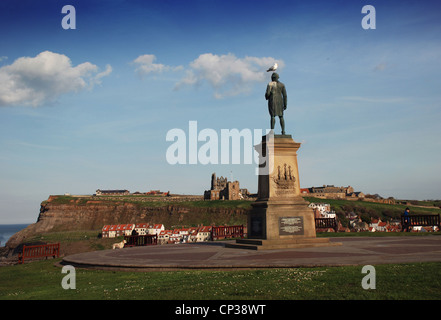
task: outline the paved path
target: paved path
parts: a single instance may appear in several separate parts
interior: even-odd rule
[[[223,242],[213,242],[126,248],[118,250],[106,250],[77,254],[65,257],[62,263],[82,267],[105,269],[148,271],[186,269],[223,269],[285,267],[335,266],[348,265],[372,265],[390,263],[426,262],[432,261],[441,262],[441,236],[399,237],[351,237],[331,238],[331,242],[341,242],[342,246],[256,251],[252,250],[225,248]]]

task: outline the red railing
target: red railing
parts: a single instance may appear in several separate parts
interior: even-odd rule
[[[316,229],[325,228],[332,228],[336,233],[338,230],[338,226],[336,218],[315,218],[315,227]]]
[[[441,221],[439,213],[438,215],[410,215],[406,216],[402,215],[401,218],[402,231],[407,230],[414,226],[436,226],[441,227]]]
[[[229,238],[243,238],[244,236],[244,226],[242,225],[237,225],[235,226],[213,226],[212,228],[211,235],[211,239],[214,240]]]
[[[25,259],[37,258],[46,257],[52,256],[53,258],[58,257],[59,257],[60,249],[60,243],[54,243],[56,244],[35,245],[31,246],[23,245],[23,249],[21,254],[20,252],[18,256],[19,260],[19,263],[23,264]]]
[[[124,240],[127,242],[124,245],[124,247],[143,246],[153,245],[157,245],[157,235],[131,235],[127,236],[124,236]]]

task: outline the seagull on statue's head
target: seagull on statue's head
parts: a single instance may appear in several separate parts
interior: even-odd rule
[[[267,72],[274,71],[276,71],[278,67],[278,64],[277,63],[273,63],[275,64],[267,70]]]

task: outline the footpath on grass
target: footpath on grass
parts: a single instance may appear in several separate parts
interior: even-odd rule
[[[156,246],[126,248],[118,250],[104,250],[71,255],[63,258],[62,264],[86,268],[147,271],[160,270],[195,269],[238,269],[261,268],[283,268],[354,265],[369,265],[424,262],[441,262],[441,236],[415,237],[398,236],[392,237],[339,237],[331,238],[331,242],[341,242],[342,246],[321,247],[294,249],[266,250],[253,250],[224,248],[228,241]]]

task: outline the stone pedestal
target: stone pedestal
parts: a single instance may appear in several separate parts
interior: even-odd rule
[[[248,222],[247,227],[248,239],[237,240],[235,244],[228,245],[228,247],[255,249],[299,248],[304,247],[336,245],[325,238],[316,238],[314,212],[300,194],[299,173],[297,159],[297,152],[301,144],[294,141],[290,135],[269,135],[262,137],[262,143],[254,147],[259,153],[260,160],[258,184],[258,199],[252,205],[253,209],[248,215]]]

